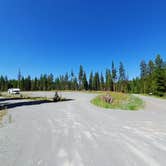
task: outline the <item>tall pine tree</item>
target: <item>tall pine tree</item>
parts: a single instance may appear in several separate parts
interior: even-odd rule
[[[82,90],[83,88],[83,76],[84,72],[83,67],[84,66],[80,65],[79,74],[78,79],[79,77],[79,89]]]
[[[112,63],[112,73],[113,87],[113,91],[116,91],[116,83],[117,77],[117,73],[113,60]]]

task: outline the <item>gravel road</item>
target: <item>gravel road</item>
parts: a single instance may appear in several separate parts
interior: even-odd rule
[[[64,102],[36,104],[19,106],[8,110],[8,115],[10,113],[11,123],[8,123],[7,116],[4,118],[5,123],[0,129],[0,165],[3,166],[166,166],[166,100],[159,99],[150,97],[140,96],[146,103],[145,110],[135,111],[107,110],[91,105],[90,101],[96,94],[92,94],[75,92],[67,92],[62,94],[62,96],[74,100]],[[52,97],[55,93],[47,92],[34,92],[28,94],[32,96],[43,96]],[[9,102],[24,102],[22,101],[0,101],[0,103]]]

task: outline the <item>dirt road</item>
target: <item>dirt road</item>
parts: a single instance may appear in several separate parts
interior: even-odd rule
[[[69,99],[74,99],[70,101],[55,103],[46,103],[34,105],[22,106],[20,105],[9,110],[8,114],[10,114],[12,119],[11,123],[7,123],[2,127],[0,129],[0,165],[5,166],[165,166],[166,160],[166,100],[162,100],[154,98],[140,96],[146,101],[145,111],[130,111],[108,110],[96,107],[90,104],[90,100],[96,95],[94,94],[78,93],[67,92],[61,94]],[[36,92],[28,94],[32,96],[43,96],[52,97],[54,93],[44,92]],[[10,100],[2,102],[11,102]],[[19,101],[11,101],[15,103]]]

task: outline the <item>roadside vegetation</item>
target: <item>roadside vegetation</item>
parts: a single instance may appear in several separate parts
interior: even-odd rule
[[[21,95],[23,94],[18,95],[14,95],[6,93],[1,93],[1,95],[0,96],[7,99],[19,99],[17,100],[21,99],[34,100],[50,100],[48,98],[44,97],[31,97],[27,95]]]
[[[144,104],[144,103],[141,99],[130,94],[119,93],[111,92],[110,94],[112,98],[112,103],[109,103],[104,100],[103,101],[103,96],[107,95],[105,94],[106,93],[102,94],[101,94],[92,100],[91,103],[95,105],[103,108],[112,109],[129,110],[138,110],[142,108],[143,108]]]
[[[2,106],[0,106],[4,108],[0,108],[0,125],[2,121],[4,116],[7,115],[7,108],[6,108]]]
[[[161,97],[165,96],[166,88],[166,62],[162,59],[160,55],[157,55],[155,60],[150,60],[147,62],[143,60],[140,63],[140,76],[129,80],[129,75],[125,74],[128,72],[125,70],[124,63],[120,62],[118,67],[114,64],[113,60],[110,64],[111,67],[106,69],[104,73],[94,72],[87,73],[84,69],[82,64],[79,69],[78,75],[72,71],[63,75],[57,76],[56,77],[52,74],[41,74],[41,76],[32,78],[30,75],[25,77],[21,75],[21,71],[19,70],[17,79],[10,79],[6,76],[0,76],[0,91],[7,91],[8,88],[19,88],[23,91],[39,91],[62,90],[77,90],[84,91],[82,90],[89,91],[110,91],[127,93],[131,93],[150,94]]]
[[[9,94],[5,92],[6,93],[1,93],[0,96],[6,99],[10,99],[8,100],[13,99],[19,100],[22,99],[36,101],[51,101],[56,102],[60,101],[64,101],[68,100],[66,99],[61,96],[60,97],[56,91],[55,94],[52,98],[42,97],[35,97],[29,96],[25,94],[24,95],[22,94],[12,95],[14,94]]]

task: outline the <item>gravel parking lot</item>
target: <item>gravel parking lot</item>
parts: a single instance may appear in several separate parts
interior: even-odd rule
[[[76,92],[62,92],[61,95],[68,99],[72,99],[71,101],[52,103],[45,103],[26,105],[22,105],[20,104],[14,108],[8,110],[8,115],[10,113],[11,123],[4,119],[4,123],[0,130],[0,165],[5,166],[166,166],[166,100],[150,97],[140,96],[146,103],[145,109],[138,111],[131,111],[109,110],[99,108],[91,104],[90,100],[96,96],[95,94]],[[29,92],[28,95],[32,96],[53,97],[54,93],[52,92]],[[23,102],[22,100],[11,100],[2,101],[0,98],[0,103]]]

